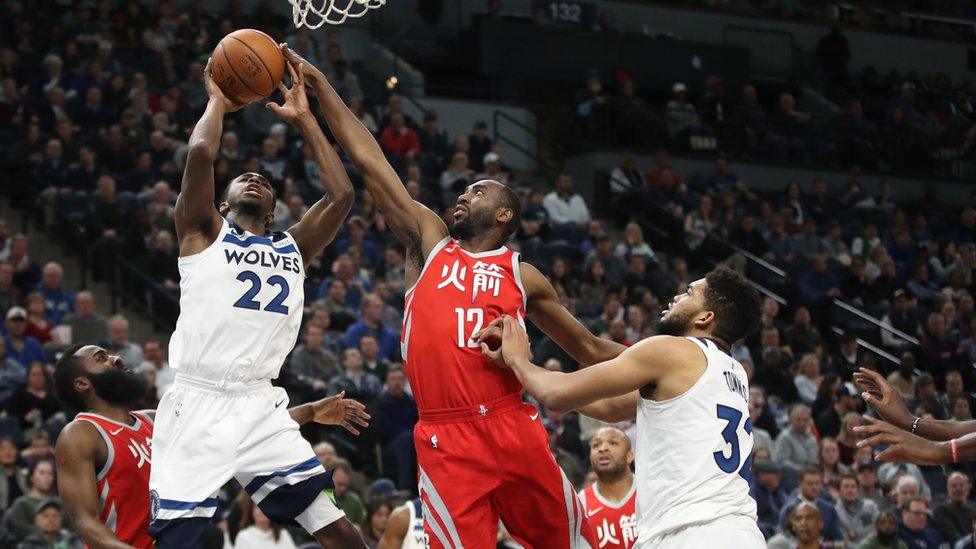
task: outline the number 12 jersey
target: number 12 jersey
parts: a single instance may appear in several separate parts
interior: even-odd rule
[[[512,372],[498,367],[485,357],[471,336],[505,313],[524,321],[526,298],[522,285],[520,269],[520,254],[505,247],[486,252],[472,253],[463,250],[457,241],[446,237],[431,250],[416,284],[406,292],[403,328],[401,336],[401,352],[414,396],[421,411],[473,406],[474,408],[503,396],[522,392],[522,387]]]

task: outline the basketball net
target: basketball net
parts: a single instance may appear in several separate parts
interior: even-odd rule
[[[296,27],[306,26],[310,29],[315,29],[326,23],[333,25],[338,25],[342,23],[348,18],[357,18],[363,16],[369,11],[384,6],[387,0],[289,0],[293,8],[293,19]]]

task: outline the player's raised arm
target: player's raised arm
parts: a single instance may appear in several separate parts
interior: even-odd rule
[[[553,372],[532,364],[527,334],[514,318],[506,315],[501,318],[502,344],[496,351],[491,351],[486,344],[482,343],[482,352],[499,364],[511,369],[527,391],[548,409],[563,412],[578,409],[603,399],[629,395],[647,385],[660,382],[668,371],[667,364],[700,362],[703,356],[700,348],[686,339],[669,336],[657,336],[646,339],[625,350],[615,358],[571,373]]]
[[[129,545],[119,540],[113,532],[99,520],[99,499],[95,466],[97,446],[101,441],[100,436],[93,427],[84,422],[74,422],[67,425],[60,433],[55,447],[58,475],[58,493],[78,533],[89,547],[101,549],[132,549]]]
[[[372,135],[346,106],[321,72],[287,47],[283,45],[282,50],[287,61],[296,65],[302,62],[307,83],[312,87],[320,103],[330,128],[343,148],[363,174],[367,190],[374,198],[386,221],[399,240],[407,246],[409,253],[420,253],[421,261],[435,245],[449,233],[446,225],[436,214],[410,197],[396,173],[389,164],[382,150]]]
[[[387,523],[386,529],[376,548],[379,549],[399,549],[403,546],[403,542],[408,534],[410,525],[410,511],[408,506],[400,506],[391,513]]]
[[[527,297],[527,314],[529,319],[583,366],[587,366],[615,358],[623,352],[625,347],[615,342],[594,335],[563,306],[550,282],[534,267],[526,263],[521,263],[522,279]]]
[[[298,245],[306,266],[334,239],[351,207],[355,196],[348,176],[337,154],[326,138],[310,110],[305,89],[305,78],[301,64],[297,68],[289,62],[288,69],[292,79],[292,85],[290,89],[281,84],[279,88],[284,95],[285,101],[283,107],[271,102],[266,106],[282,119],[293,124],[301,133],[312,150],[321,175],[321,179],[326,189],[326,195],[314,204],[305,214],[300,221],[290,228],[289,232]]]
[[[203,115],[196,125],[189,139],[186,163],[181,188],[174,211],[174,218],[181,256],[193,255],[207,248],[215,240],[220,229],[221,219],[214,205],[215,197],[213,165],[220,146],[224,114],[241,109],[243,105],[233,102],[224,95],[214,81],[211,74],[211,65],[209,61],[204,72],[205,86],[210,98]]]

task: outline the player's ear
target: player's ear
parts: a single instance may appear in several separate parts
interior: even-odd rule
[[[77,392],[82,392],[87,390],[91,388],[91,384],[89,380],[85,377],[76,377],[74,381],[74,387]]]
[[[626,459],[628,465],[633,465],[633,464],[635,460],[635,455],[633,451],[632,450],[627,452]]]
[[[694,322],[695,326],[700,329],[703,329],[709,326],[714,322],[715,318],[714,312],[709,310],[705,310],[697,316]]]
[[[496,219],[500,222],[504,224],[510,222],[514,215],[514,211],[510,208],[500,207],[496,215]]]
[[[222,216],[226,216],[229,210],[229,204],[225,201],[221,202],[218,206],[218,213]]]
[[[266,229],[271,227],[272,224],[275,218],[273,211],[266,216],[265,221],[265,225]]]

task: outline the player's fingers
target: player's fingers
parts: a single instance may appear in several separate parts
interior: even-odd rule
[[[344,422],[342,426],[349,432],[357,437],[360,433],[360,431],[354,427],[354,426],[347,422]]]
[[[275,103],[271,102],[270,102],[266,104],[266,108],[277,114],[281,111],[281,107]]]
[[[875,455],[875,459],[878,461],[892,462],[893,461],[904,461],[899,458],[899,449],[895,446],[889,446],[889,447]]]
[[[280,82],[278,86],[278,90],[281,92],[283,96],[287,98],[287,95],[290,90],[285,86],[284,82]]]
[[[297,76],[294,63],[287,63],[289,74],[291,78],[292,86],[294,87],[298,80],[298,76]]]
[[[369,422],[357,416],[354,416],[349,420],[362,427],[367,428],[369,427]]]
[[[298,81],[300,85],[304,88],[305,82],[304,63],[299,62],[298,67],[298,72],[297,70],[298,77]]]

